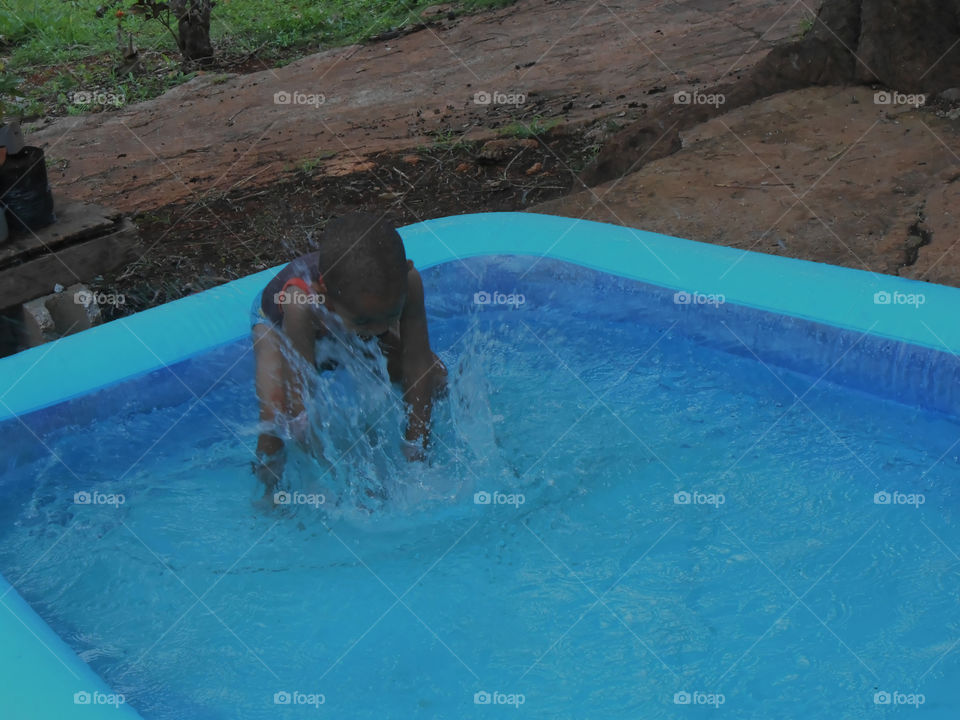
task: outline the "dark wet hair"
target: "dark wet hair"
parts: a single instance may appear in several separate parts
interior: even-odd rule
[[[351,213],[328,222],[318,248],[318,268],[330,293],[337,299],[349,301],[360,293],[401,293],[406,291],[407,274],[408,268],[402,239],[391,221],[381,216],[370,213]]]

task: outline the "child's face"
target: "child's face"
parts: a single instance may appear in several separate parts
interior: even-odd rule
[[[389,296],[362,294],[350,299],[348,303],[328,300],[327,304],[330,310],[337,313],[347,330],[367,339],[384,334],[397,325],[402,314],[406,297],[405,292]]]

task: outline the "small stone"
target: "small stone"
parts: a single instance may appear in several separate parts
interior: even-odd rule
[[[492,163],[498,162],[525,149],[534,149],[539,146],[538,142],[531,138],[519,140],[515,139],[503,139],[491,140],[485,143],[480,149],[476,157],[477,161]]]
[[[22,306],[23,339],[28,347],[33,347],[56,339],[56,329],[51,315],[45,303],[45,298],[40,298],[27,303]]]
[[[538,162],[530,166],[524,173],[529,176],[536,174],[542,170],[542,163]]]
[[[453,12],[453,5],[444,3],[446,4],[431,5],[420,12],[420,17],[425,18],[435,18],[448,15],[448,14]]]
[[[954,102],[960,102],[960,88],[950,88],[939,93],[939,98],[947,102],[953,103]]]
[[[417,165],[421,159],[418,155],[409,154],[402,157],[402,162],[411,165]]]

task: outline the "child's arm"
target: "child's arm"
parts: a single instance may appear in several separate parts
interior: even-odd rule
[[[294,422],[287,427],[294,435],[303,434],[301,442],[305,441],[306,428],[300,417],[304,410],[304,373],[314,365],[314,345],[318,324],[315,316],[306,304],[291,304],[284,309],[282,329],[267,323],[255,324],[253,332],[256,373],[256,390],[260,405],[260,423],[272,424],[281,419]],[[258,436],[256,473],[270,493],[277,486],[283,471],[283,440],[275,434],[264,432]],[[291,292],[302,292],[298,287]]]
[[[402,381],[404,397],[409,409],[406,439],[413,449],[412,459],[420,459],[428,438],[433,399],[436,393],[446,385],[446,368],[430,348],[422,282],[418,271],[411,266],[408,276],[407,299],[400,322]]]
[[[260,408],[260,420],[262,425],[269,425],[275,422],[278,416],[286,413],[286,391],[284,380],[286,373],[281,341],[276,330],[264,322],[253,327],[253,346],[255,358],[255,386]],[[254,471],[265,487],[265,495],[269,495],[278,484],[283,473],[283,441],[276,435],[262,431],[258,438]]]
[[[315,369],[315,344],[319,328],[316,310],[313,306],[304,303],[292,302],[284,305],[282,330],[293,353],[288,351],[286,359],[287,373],[286,377],[288,406],[287,413],[292,418],[299,416],[304,410],[303,394],[304,390],[304,372]],[[300,287],[292,287],[284,292],[295,294],[304,294]]]

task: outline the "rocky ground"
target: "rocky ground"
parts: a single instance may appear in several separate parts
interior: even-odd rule
[[[723,115],[684,134],[682,149],[616,181],[537,205],[535,211],[621,224],[695,240],[960,286],[960,112],[949,108],[876,105],[872,89],[859,87],[829,87],[783,93]]]
[[[143,232],[145,254],[135,263],[102,279],[101,287],[128,295],[127,313],[276,264],[307,248],[328,216],[358,208],[391,210],[400,224],[462,212],[524,209],[614,222],[688,238],[960,285],[956,210],[960,121],[952,105],[921,108],[874,104],[874,91],[866,87],[811,89],[775,95],[686,130],[670,153],[621,179],[588,190],[577,177],[611,135],[680,91],[692,91],[733,79],[753,67],[775,46],[803,34],[819,5],[769,0],[695,0],[603,5],[581,0],[523,0],[503,10],[449,20],[440,7],[427,27],[416,32],[313,55],[287,66],[240,75],[208,73],[155,100],[108,113],[54,119],[29,127],[31,141],[46,148],[56,192],[132,212]],[[476,104],[476,93],[512,95],[520,104]],[[313,104],[275,103],[276,92],[319,96]]]

